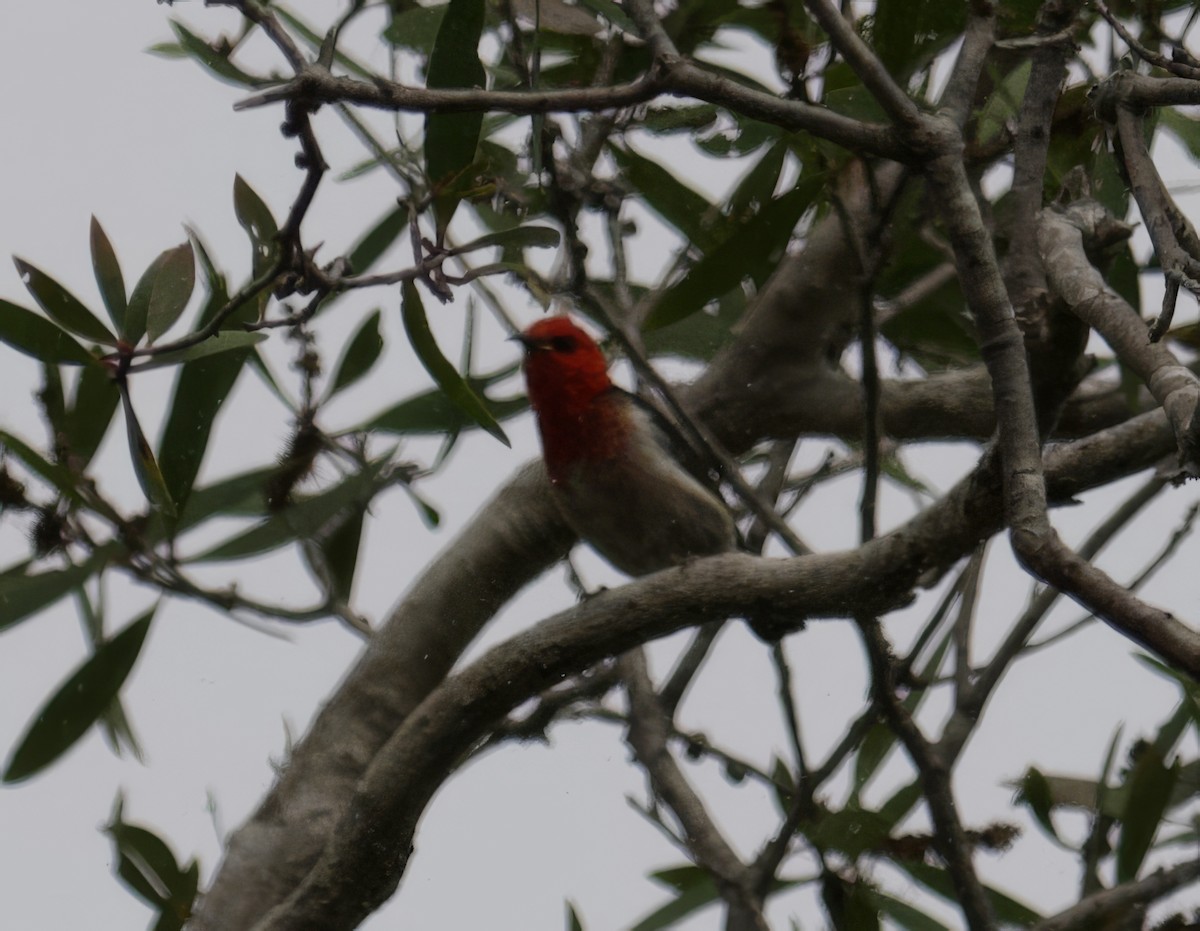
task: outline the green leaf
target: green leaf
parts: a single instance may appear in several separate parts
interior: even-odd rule
[[[958,897],[948,873],[942,868],[911,860],[893,860],[892,864],[908,874],[919,883],[950,903],[957,904]],[[1029,907],[1005,894],[985,885],[984,890],[990,901],[997,918],[1000,922],[1025,927],[1032,925],[1041,920],[1041,915]]]
[[[342,604],[350,603],[361,541],[366,508],[360,507],[349,512],[344,520],[335,520],[318,531],[312,539],[304,541],[303,553],[311,569],[329,598]]]
[[[150,446],[146,439],[135,414],[127,388],[119,385],[131,458],[138,481],[146,497],[160,514],[169,520],[174,518],[177,512],[156,459]]]
[[[448,3],[429,6],[414,6],[401,12],[394,14],[390,23],[383,33],[383,38],[393,45],[422,53],[427,55],[433,46],[448,8]]]
[[[880,806],[879,811],[880,817],[893,828],[905,817],[906,817],[923,797],[923,788],[919,779],[915,779],[899,789]]]
[[[192,491],[183,508],[176,530],[181,533],[215,516],[246,516],[261,517],[267,510],[263,492],[265,486],[277,470],[273,465],[238,474]]]
[[[1136,879],[1167,808],[1179,772],[1178,761],[1167,767],[1162,755],[1154,745],[1146,744],[1143,749],[1126,781],[1128,790],[1116,852],[1116,873],[1118,884]]]
[[[47,363],[81,365],[92,363],[95,359],[86,349],[56,325],[29,310],[0,298],[0,340],[22,353]]]
[[[1189,152],[1193,158],[1200,158],[1200,119],[1185,114],[1171,107],[1162,107],[1158,114],[1160,125],[1171,133]]]
[[[1175,683],[1181,689],[1181,702],[1189,709],[1199,736],[1200,734],[1200,686],[1186,674],[1172,668],[1145,654],[1137,654],[1138,660],[1161,676]]]
[[[714,104],[703,103],[694,105],[655,107],[648,109],[639,128],[655,134],[668,134],[680,132],[693,132],[709,126],[717,120],[719,111]]]
[[[880,765],[896,744],[896,737],[884,722],[875,722],[867,732],[855,756],[855,777],[854,782],[857,792],[864,788],[866,783],[877,771]]]
[[[0,444],[11,454],[17,457],[25,467],[42,478],[73,504],[78,505],[84,504],[77,489],[78,477],[63,465],[48,460],[37,451],[13,434],[0,430]]]
[[[872,889],[869,894],[876,908],[893,920],[906,931],[949,931],[948,927],[904,901],[895,898],[877,889]]]
[[[178,317],[186,305],[194,283],[194,267],[190,242],[164,251],[152,261],[135,286],[130,298],[125,319],[125,339],[134,345],[151,329],[151,341],[166,330]],[[184,269],[185,264],[193,267]]]
[[[202,328],[210,324],[217,314],[229,301],[228,287],[224,274],[216,267],[202,239],[196,230],[189,227],[187,231],[200,267],[207,293],[207,297],[197,317],[197,328]],[[254,319],[255,308],[252,303],[248,304],[225,319],[221,326],[222,330],[237,327]]]
[[[113,841],[115,873],[132,892],[159,912],[160,917],[154,926],[155,931],[178,931],[190,916],[198,888],[199,868],[195,860],[190,861],[186,867],[180,867],[168,844],[147,828],[125,822],[122,814],[123,802],[118,798],[112,822],[103,829]]]
[[[180,21],[172,20],[170,24],[178,39],[180,47],[190,56],[220,79],[240,87],[259,87],[273,82],[249,74],[230,62],[227,53],[221,53],[206,41],[188,30]],[[168,50],[159,48],[158,52],[162,54]]]
[[[416,493],[410,484],[406,483],[401,486],[411,500],[417,508],[423,522],[428,529],[436,529],[440,524],[441,518],[437,510]],[[439,452],[439,463],[444,460],[444,453]],[[437,464],[431,470],[436,470]],[[450,441],[453,442],[453,436]]]
[[[746,276],[761,279],[774,266],[785,248],[799,219],[812,204],[824,182],[823,176],[815,176],[800,183],[792,190],[771,202],[714,250],[706,254],[690,269],[682,280],[667,290],[645,320],[644,329],[653,330],[681,320],[704,308],[706,304],[739,285]]]
[[[365,432],[379,431],[397,435],[440,435],[477,426],[456,403],[440,390],[434,390],[407,399],[380,413],[355,429]],[[523,396],[496,401],[483,396],[482,401],[496,420],[506,420],[528,409],[528,400]],[[478,393],[482,388],[476,380],[471,381]]]
[[[1010,120],[1016,116],[1024,99],[1032,67],[1032,58],[1027,58],[1015,66],[1011,71],[995,84],[992,92],[988,96],[977,117],[977,141],[979,145],[987,144],[1000,134]]]
[[[318,34],[302,20],[281,6],[275,6],[274,13],[287,24],[316,51],[321,51],[325,41],[324,37]],[[335,51],[333,60],[344,67],[349,71],[367,80],[373,80],[374,72],[358,63],[340,51]]]
[[[146,328],[148,339],[152,343],[171,328],[185,309],[195,285],[195,264],[191,243],[187,242],[164,252],[151,292],[147,308]]]
[[[379,328],[381,311],[377,309],[369,315],[349,342],[342,356],[335,367],[327,397],[331,398],[338,393],[363,378],[379,358],[383,347],[383,340]]]
[[[255,250],[255,267],[256,275],[262,265],[274,255],[277,245],[278,226],[270,210],[261,198],[239,174],[234,179],[234,201],[235,213],[239,223],[247,233]]]
[[[622,174],[634,187],[647,206],[704,253],[716,247],[717,239],[709,225],[715,214],[712,204],[704,197],[679,180],[678,176],[652,161],[631,150],[610,146],[609,150],[621,168]]]
[[[369,466],[360,473],[351,476],[327,491],[298,501],[243,532],[192,558],[192,562],[209,562],[241,559],[267,552],[297,540],[313,538],[332,522],[353,509],[360,509],[393,480],[384,470],[385,463],[381,461]]]
[[[408,226],[409,212],[407,205],[401,204],[389,211],[367,232],[351,250],[348,256],[352,272],[357,275],[366,272],[395,241]]]
[[[52,605],[104,567],[115,551],[115,547],[101,547],[90,558],[79,564],[30,575],[11,571],[0,575],[0,630],[4,630]]]
[[[124,323],[127,304],[127,297],[123,276],[112,245],[96,217],[92,216],[90,226],[90,244],[94,274],[108,315],[119,335],[124,335]]]
[[[558,231],[548,227],[534,226],[523,226],[487,234],[451,250],[452,254],[459,255],[485,248],[498,246],[506,249],[515,248],[546,248],[558,246],[561,237]]]
[[[834,928],[849,931],[879,931],[879,911],[870,886],[865,879],[858,877],[851,879],[844,878],[831,869],[821,875],[821,890],[822,900]]]
[[[839,850],[853,861],[866,852],[878,850],[883,844],[892,826],[890,822],[877,812],[866,810],[853,805],[848,805],[842,809],[828,811],[808,834],[816,848],[822,850]]]
[[[788,142],[785,138],[769,148],[741,180],[730,195],[728,201],[728,213],[731,218],[740,219],[755,213],[771,201],[779,182],[788,150]]]
[[[60,284],[32,265],[15,256],[14,263],[26,287],[47,316],[60,326],[84,338],[103,345],[116,346],[116,338],[84,305]]]
[[[61,372],[57,365],[43,363],[43,385],[35,396],[41,407],[52,437],[56,456],[60,437],[65,431],[65,400]]]
[[[82,368],[64,424],[67,443],[72,459],[72,466],[81,471],[87,467],[103,439],[113,418],[119,399],[118,389],[107,368],[100,364],[90,364]]]
[[[565,904],[566,906],[566,931],[584,931],[584,927],[575,907],[574,903],[568,900]]]
[[[638,28],[620,6],[612,0],[580,0],[580,5],[590,9],[604,17],[613,26],[619,30],[637,36],[641,36]]]
[[[484,0],[450,0],[439,28],[429,59],[426,84],[431,88],[486,88],[486,72],[477,52],[484,23],[486,6]],[[429,113],[425,121],[425,162],[426,172],[436,192],[473,164],[483,122],[483,111],[456,113]],[[457,194],[434,198],[439,235],[446,229],[460,198]]]
[[[259,340],[246,337],[265,338],[265,334],[254,334],[225,331],[185,352],[223,344],[226,348],[222,353],[190,358],[180,370],[159,446],[160,465],[167,494],[181,511],[186,505],[205,453],[216,417],[230,393],[250,354],[250,347]]]
[[[97,649],[94,654],[67,679],[37,714],[10,758],[3,777],[4,783],[14,783],[31,777],[53,762],[80,739],[116,696],[134,666],[155,612],[152,608]]]
[[[103,735],[113,752],[119,756],[127,752],[140,762],[144,762],[143,752],[133,731],[119,695],[103,711],[99,720]],[[85,588],[83,584],[75,589],[76,603],[87,634],[90,648],[94,651],[104,642],[104,618],[101,610],[94,608]]]
[[[406,332],[413,347],[423,365],[445,394],[473,421],[507,446],[512,446],[503,430],[484,403],[441,352],[431,332],[417,288],[412,281],[405,281],[402,286],[402,314]]]
[[[719,900],[719,894],[711,877],[698,868],[689,866],[671,870],[666,870],[651,874],[651,878],[674,889],[678,894],[675,898],[634,925],[631,931],[658,931],[674,927],[685,917]]]
[[[266,333],[258,332],[249,332],[234,330],[223,330],[201,342],[184,349],[150,356],[138,363],[137,370],[142,371],[185,364],[240,350],[247,350],[269,338]]]
[[[929,62],[935,54],[960,35],[965,25],[966,9],[962,4],[920,3],[915,4],[899,0],[881,0],[876,7],[871,38],[874,47],[891,74],[902,81]]]
[[[1022,778],[1017,794],[1017,801],[1026,805],[1040,826],[1053,840],[1061,845],[1062,841],[1053,822],[1052,813],[1054,802],[1049,782],[1044,774],[1035,767],[1029,767]]]

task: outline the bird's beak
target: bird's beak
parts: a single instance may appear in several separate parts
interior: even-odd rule
[[[520,343],[523,348],[527,353],[540,348],[544,348],[542,344],[536,340],[530,339],[522,333],[516,333],[509,337],[507,341]]]

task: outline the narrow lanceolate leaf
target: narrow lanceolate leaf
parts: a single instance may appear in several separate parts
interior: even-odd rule
[[[60,284],[32,265],[14,256],[14,263],[27,289],[50,319],[62,327],[84,338],[104,345],[115,346],[116,338],[83,304]]]
[[[90,241],[93,269],[105,308],[118,334],[124,336],[124,323],[127,304],[127,297],[123,276],[114,250],[106,234],[94,215],[90,225]]]
[[[704,252],[710,252],[717,241],[705,220],[712,219],[712,205],[701,195],[678,179],[676,174],[633,151],[610,146],[609,150],[621,168],[622,172],[651,209],[680,232],[688,241]]]
[[[254,87],[269,83],[266,79],[256,77],[240,69],[229,60],[228,54],[223,54],[203,39],[191,32],[180,21],[172,21],[170,25],[178,37],[180,49],[218,77],[236,86]],[[155,49],[160,54],[173,55],[173,49],[161,46]]]
[[[825,179],[814,176],[765,206],[752,218],[694,265],[680,282],[669,289],[647,317],[644,328],[652,330],[677,322],[701,310],[709,303],[740,284],[744,277],[759,279],[778,261],[802,215],[812,204]]]
[[[0,630],[4,630],[50,606],[55,603],[103,567],[113,555],[113,549],[101,548],[91,558],[80,564],[30,575],[11,571],[0,574]]]
[[[5,300],[0,299],[0,340],[18,351],[47,363],[58,364],[85,365],[93,361],[94,357],[72,337],[59,327],[34,312]]]
[[[6,431],[0,430],[0,448],[19,459],[24,466],[50,484],[56,491],[73,504],[83,505],[77,486],[78,477],[63,465],[46,459],[35,449],[18,437]]]
[[[114,872],[132,892],[160,913],[153,931],[178,931],[190,916],[198,888],[199,866],[194,859],[181,868],[167,843],[150,830],[124,821],[122,799],[118,800],[112,823],[104,829],[114,843]]]
[[[159,462],[168,495],[180,510],[185,506],[204,457],[215,420],[251,353],[251,347],[266,335],[225,331],[184,352],[184,357],[190,352],[221,344],[225,347],[215,354],[193,356],[181,367],[159,446]]]
[[[1159,750],[1153,745],[1146,745],[1127,779],[1128,792],[1117,849],[1117,883],[1125,883],[1135,879],[1146,857],[1168,805],[1179,771],[1178,761],[1168,766]]]
[[[98,723],[111,750],[120,757],[127,753],[140,762],[144,762],[144,755],[119,695],[111,701],[100,717]],[[103,604],[98,611],[88,596],[85,587],[81,585],[75,589],[75,600],[86,631],[90,649],[94,652],[105,642]]]
[[[409,211],[407,205],[398,205],[382,217],[359,241],[351,250],[348,256],[353,274],[361,274],[367,271],[396,240],[408,225]]]
[[[366,507],[364,506],[349,511],[344,520],[331,522],[305,543],[303,551],[307,562],[324,589],[327,596],[337,603],[349,604],[351,597],[359,553]]]
[[[278,231],[278,226],[270,210],[262,199],[240,175],[236,175],[234,182],[234,200],[235,214],[239,223],[246,231],[255,247],[257,256],[264,258],[273,252]]]
[[[29,778],[49,765],[79,740],[115,698],[136,662],[154,613],[151,609],[97,649],[93,655],[68,678],[37,714],[7,764],[3,779],[8,784]]]
[[[651,874],[651,878],[673,889],[676,897],[634,925],[631,931],[657,931],[677,926],[684,918],[718,900],[719,893],[712,879],[697,868],[682,867],[674,870],[666,870]]]
[[[221,331],[213,336],[185,349],[155,355],[139,362],[137,368],[143,370],[180,365],[239,350],[247,350],[268,338],[266,333],[258,332],[232,331]]]
[[[176,509],[168,490],[163,476],[152,450],[144,435],[132,406],[128,390],[123,386],[120,391],[125,420],[131,458],[137,478],[147,498],[161,515],[170,520],[176,517]]]
[[[149,341],[153,342],[169,330],[183,312],[191,296],[195,282],[195,266],[191,243],[186,242],[163,253],[147,307],[146,331]]]
[[[137,282],[129,299],[125,320],[125,339],[132,344],[137,344],[146,334],[152,301],[159,278],[171,255],[178,247],[174,247],[159,254],[150,264]],[[165,285],[163,295],[169,290]]]
[[[73,467],[85,469],[105,436],[119,402],[119,392],[108,370],[98,363],[84,366],[76,385],[71,404],[65,416],[65,433]]]
[[[357,429],[368,432],[376,430],[397,435],[416,435],[425,436],[442,435],[478,426],[442,390],[434,390],[404,400],[375,416]],[[481,399],[495,420],[503,421],[519,414],[528,408],[527,397],[521,396],[493,401],[485,396]]]
[[[450,0],[438,31],[429,60],[426,85],[431,88],[482,88],[486,86],[486,72],[477,52],[485,16],[485,0]],[[483,111],[459,113],[431,113],[426,118],[425,146],[426,172],[435,190],[442,187],[473,163],[483,121]],[[434,203],[439,230],[445,230],[458,202],[458,197],[450,197]]]
[[[558,231],[548,227],[534,226],[524,226],[487,234],[451,250],[453,254],[459,255],[489,247],[516,248],[549,248],[557,246],[560,240],[560,235]]]
[[[364,322],[349,342],[344,353],[335,368],[328,394],[331,397],[364,377],[379,358],[383,347],[383,341],[379,328],[381,313],[377,308]]]
[[[405,281],[402,288],[402,315],[409,340],[423,365],[446,395],[478,425],[507,446],[511,445],[505,433],[483,402],[441,352],[430,329],[416,285],[410,281]]]
[[[296,541],[313,538],[337,520],[344,520],[348,514],[365,507],[375,494],[392,481],[382,473],[384,462],[376,462],[360,473],[349,477],[329,490],[292,504],[238,535],[195,557],[193,561],[221,561],[245,558],[267,552]]]

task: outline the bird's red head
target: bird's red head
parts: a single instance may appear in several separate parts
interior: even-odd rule
[[[607,374],[607,363],[599,347],[591,337],[566,316],[555,316],[538,320],[517,337],[525,348],[524,370],[531,404],[537,416],[542,439],[544,456],[552,480],[559,481],[571,463],[583,459],[604,458],[612,454],[614,444],[622,434],[618,420],[622,415],[619,408],[610,403],[613,386]]]
[[[589,335],[566,316],[555,316],[542,319],[530,326],[518,337],[526,349],[524,368],[531,404],[538,414],[557,409],[574,414],[582,414],[596,397],[611,387],[606,361],[599,347]]]

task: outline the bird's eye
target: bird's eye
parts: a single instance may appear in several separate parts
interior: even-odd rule
[[[568,353],[573,352],[577,347],[576,340],[571,336],[565,335],[554,337],[550,342],[551,349],[557,352]]]

